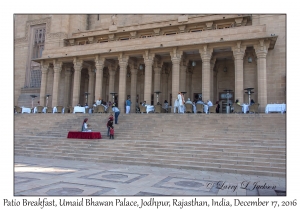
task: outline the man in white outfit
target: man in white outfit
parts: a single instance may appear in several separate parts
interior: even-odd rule
[[[184,113],[184,109],[183,104],[181,93],[179,91],[178,95],[177,100],[178,98],[178,105],[179,105],[178,109],[178,113]]]
[[[209,100],[207,100],[207,105],[209,106],[213,106],[212,102]]]
[[[179,109],[179,106],[178,108],[179,104],[178,99],[175,99],[174,104],[174,113],[176,113],[176,108]],[[178,111],[179,113],[179,110]]]

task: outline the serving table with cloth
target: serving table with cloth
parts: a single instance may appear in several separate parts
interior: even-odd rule
[[[83,107],[75,106],[73,112],[74,113],[78,112],[85,113],[85,107]]]
[[[266,108],[265,109],[265,113],[274,112],[280,112],[282,113],[286,111],[286,104],[267,104]]]
[[[31,108],[21,107],[22,109],[22,113],[31,113]]]
[[[57,113],[57,107],[53,107],[53,113]],[[64,106],[62,109],[62,113],[64,113]]]
[[[101,133],[99,132],[89,132],[73,131],[69,131],[68,134],[67,138],[85,139],[101,139]]]
[[[150,105],[145,105],[146,107],[146,112],[148,113],[152,111],[153,113],[154,111],[154,106]]]
[[[243,103],[242,108],[243,113],[247,113],[248,110],[249,112],[249,105],[248,104],[244,104]]]
[[[42,113],[46,113],[47,109],[47,107],[43,107],[42,112]],[[37,113],[37,107],[34,107],[34,111],[32,112]]]

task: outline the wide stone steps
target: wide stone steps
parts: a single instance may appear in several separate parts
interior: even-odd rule
[[[39,157],[44,157],[91,161],[97,161],[132,164],[195,169],[202,170],[212,170],[222,172],[241,173],[274,176],[285,176],[286,144],[286,128],[285,115],[279,114],[273,114],[267,115],[263,114],[255,115],[231,114],[210,115],[146,114],[121,114],[119,118],[119,124],[115,126],[115,139],[110,141],[106,135],[106,123],[108,118],[108,114],[31,114],[27,115],[15,114],[15,154]],[[69,130],[80,130],[82,121],[87,116],[93,130],[102,132],[103,140],[82,140],[65,138]]]

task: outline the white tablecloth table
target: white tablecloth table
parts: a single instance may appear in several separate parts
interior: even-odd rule
[[[57,107],[53,107],[53,113],[57,113]],[[62,109],[62,113],[64,113],[64,106]]]
[[[279,112],[284,113],[282,112],[286,111],[286,104],[267,104],[266,108],[265,109],[265,113],[274,112]]]
[[[242,110],[244,113],[248,113],[246,112],[249,111],[249,105],[247,104],[243,104],[242,106]]]
[[[22,107],[22,113],[31,113],[31,108]]]
[[[47,111],[47,107],[44,107],[42,111],[44,113],[48,112]],[[33,112],[33,113],[37,113],[37,107],[34,107]]]
[[[146,112],[148,113],[152,111],[154,112],[154,106],[150,105],[146,105]]]
[[[75,106],[73,112],[74,113],[78,112],[85,113],[85,107],[83,107]]]

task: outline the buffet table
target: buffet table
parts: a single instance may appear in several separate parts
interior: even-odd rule
[[[243,114],[244,112],[246,115],[247,111],[249,111],[249,105],[247,104],[243,104],[242,107]]]
[[[274,112],[280,112],[282,113],[286,111],[286,104],[267,104],[266,108],[265,109],[265,113]]]
[[[154,112],[154,106],[150,105],[146,105],[146,111],[147,113],[152,112]]]
[[[99,132],[89,132],[73,131],[69,131],[68,134],[67,138],[85,139],[101,139],[101,133]]]
[[[31,108],[21,107],[22,109],[22,113],[31,113]]]
[[[74,113],[78,112],[85,113],[85,107],[83,107],[75,106],[73,112]]]

